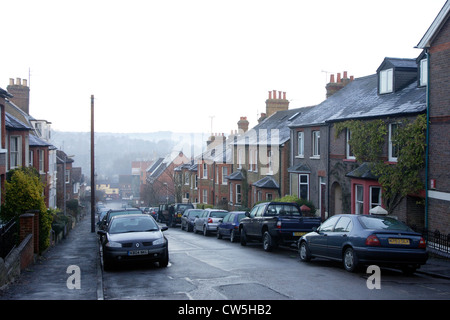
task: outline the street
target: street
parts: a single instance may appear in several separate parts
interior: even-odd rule
[[[184,231],[177,227],[164,231],[169,243],[170,262],[168,268],[159,268],[157,264],[151,265],[141,263],[123,265],[111,271],[103,273],[104,300],[118,299],[123,300],[159,299],[186,300],[287,300],[306,299],[321,300],[360,299],[364,300],[377,299],[391,300],[450,299],[450,281],[431,277],[418,273],[406,275],[397,270],[381,269],[379,280],[379,288],[373,288],[372,272],[366,273],[365,269],[357,273],[346,272],[341,264],[319,259],[304,264],[300,261],[297,251],[289,248],[279,248],[270,253],[264,251],[261,244],[256,242],[248,244],[244,247],[237,243],[232,243],[227,239],[218,240],[214,234],[207,237]]]

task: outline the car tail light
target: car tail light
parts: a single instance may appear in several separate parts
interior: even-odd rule
[[[380,242],[377,236],[373,234],[371,235],[370,236],[366,238],[365,244],[368,246],[380,246]]]
[[[419,242],[419,246],[418,247],[422,249],[425,249],[426,247],[426,242],[424,238],[422,237],[421,237]]]
[[[208,218],[208,223],[213,223],[213,222],[212,218]]]
[[[281,229],[281,221],[278,221],[276,227],[278,228],[276,229]]]

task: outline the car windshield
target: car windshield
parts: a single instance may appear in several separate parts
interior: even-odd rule
[[[406,225],[394,218],[388,217],[363,216],[360,216],[359,218],[361,222],[366,229],[376,229],[391,230],[410,231],[414,231],[411,229]]]
[[[270,206],[269,204],[267,211],[267,215],[271,216],[280,215],[287,215],[300,216],[300,213],[297,207],[293,205],[285,204],[271,204]]]
[[[203,210],[192,210],[188,212],[188,216],[191,217],[195,217],[193,216],[199,215],[201,214]]]
[[[190,209],[193,208],[192,204],[181,204],[179,205],[178,206],[178,211],[182,211],[183,213],[186,209]]]
[[[218,218],[222,218],[229,213],[226,211],[213,211],[210,213],[210,217]]]
[[[143,216],[145,217],[131,217],[115,219],[113,220],[109,229],[109,233],[114,234],[118,233],[137,232],[151,231],[155,231],[159,230],[157,225],[152,218]]]

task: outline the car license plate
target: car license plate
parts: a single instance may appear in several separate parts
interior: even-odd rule
[[[142,255],[146,255],[148,254],[148,250],[136,250],[132,251],[128,251],[128,255],[131,256]]]
[[[293,232],[293,236],[302,236],[307,233],[305,232]]]
[[[389,244],[406,245],[410,245],[410,240],[408,239],[389,238],[388,241]]]

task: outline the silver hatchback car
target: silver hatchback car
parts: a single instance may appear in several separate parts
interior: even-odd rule
[[[228,214],[228,211],[219,209],[205,209],[201,215],[194,220],[194,233],[201,232],[206,236],[211,232],[217,232],[218,226],[222,221],[226,214]]]

